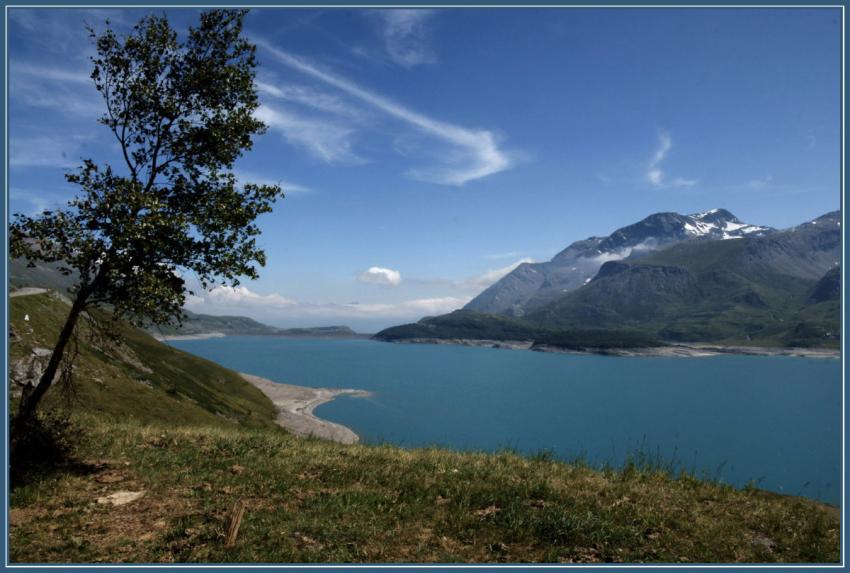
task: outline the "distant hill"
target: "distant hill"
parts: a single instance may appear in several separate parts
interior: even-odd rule
[[[292,337],[329,337],[339,338],[360,336],[347,326],[306,327],[300,328],[282,329],[263,324],[250,318],[241,316],[221,316],[193,313],[189,311],[184,311],[186,315],[181,326],[174,325],[166,326],[152,326],[147,330],[156,336],[186,336],[216,333],[227,335],[268,335]]]
[[[264,324],[245,316],[222,316],[194,313],[184,309],[185,317],[181,325],[150,326],[147,331],[157,337],[174,336],[190,336],[217,333],[227,335],[274,335],[296,337],[356,337],[361,336],[345,325],[283,329]],[[12,290],[28,287],[37,287],[49,289],[61,293],[65,293],[76,283],[76,274],[65,275],[60,272],[58,263],[36,263],[31,267],[25,259],[10,259],[9,264],[9,282]]]
[[[417,324],[388,328],[375,336],[383,340],[473,338],[478,339],[575,340],[574,332],[594,331],[593,340],[600,340],[599,330],[609,333],[611,342],[641,340],[639,335],[667,342],[705,342],[765,346],[838,347],[840,328],[840,213],[834,212],[784,231],[756,231],[734,240],[712,240],[702,236],[674,242],[669,246],[638,257],[605,262],[585,284],[515,318],[465,309],[447,315],[423,319]]]
[[[184,311],[186,316],[181,325],[150,326],[147,330],[152,334],[161,336],[192,335],[218,333],[229,335],[269,335],[278,334],[279,329],[266,325],[247,317],[239,316],[219,316],[193,313],[189,311]]]

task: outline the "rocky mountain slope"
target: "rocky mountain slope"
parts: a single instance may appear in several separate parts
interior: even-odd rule
[[[573,243],[545,263],[524,263],[469,302],[463,309],[520,317],[555,300],[561,296],[588,283],[604,263],[617,260],[632,260],[687,240],[705,241],[767,236],[773,232],[771,228],[743,223],[725,209],[714,209],[706,212],[687,215],[672,213],[655,213],[636,223],[617,230],[607,237],[592,237]]]

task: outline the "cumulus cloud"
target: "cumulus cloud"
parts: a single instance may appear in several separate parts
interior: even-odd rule
[[[192,310],[203,308],[240,308],[244,309],[259,308],[287,308],[295,304],[294,300],[282,296],[276,293],[265,295],[255,293],[245,286],[234,286],[219,285],[199,295],[191,295],[187,297],[186,307]]]
[[[358,275],[358,280],[363,283],[372,284],[379,284],[383,285],[396,286],[401,283],[401,276],[399,271],[381,267],[373,266]]]
[[[319,68],[298,57],[278,49],[262,39],[254,39],[255,43],[274,57],[278,62],[339,90],[381,112],[449,145],[451,149],[438,154],[443,166],[409,170],[409,175],[417,179],[448,185],[460,186],[470,181],[486,177],[508,169],[515,163],[514,158],[500,148],[497,136],[491,131],[480,129],[470,129],[432,118],[409,109],[384,96],[366,89],[343,77]],[[315,138],[311,133],[302,133],[291,117],[276,118],[269,110],[259,119],[285,130],[298,132],[297,136],[287,135],[297,141],[322,151],[322,147],[312,143]],[[338,140],[349,140],[339,136]],[[351,149],[344,148],[349,154]]]
[[[434,63],[436,58],[427,40],[427,32],[426,21],[434,14],[432,10],[412,9],[392,9],[376,11],[382,23],[382,32],[386,52],[395,63],[406,68],[411,68],[417,65]]]
[[[656,187],[691,187],[697,184],[697,180],[678,177],[668,180],[666,174],[661,166],[672,146],[672,138],[668,132],[661,131],[658,137],[658,147],[652,157],[647,167],[646,178],[649,183]]]

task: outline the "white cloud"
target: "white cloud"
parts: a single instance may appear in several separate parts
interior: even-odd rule
[[[12,59],[9,66],[10,86],[10,104],[15,105],[24,105],[30,107],[55,110],[66,116],[70,115],[87,118],[97,118],[105,111],[101,97],[94,87],[86,69],[66,69],[37,65]]]
[[[507,153],[500,149],[495,135],[487,130],[473,130],[431,118],[411,110],[383,96],[361,87],[345,78],[320,69],[299,58],[278,49],[263,40],[254,39],[256,43],[285,65],[333,87],[383,112],[451,145],[451,151],[442,155],[444,165],[439,167],[413,170],[408,173],[415,178],[442,184],[460,186],[470,181],[498,173],[511,167],[514,161]]]
[[[10,74],[15,75],[23,75],[45,80],[66,83],[78,84],[88,86],[94,86],[90,77],[91,71],[86,69],[73,70],[36,65],[31,63],[14,60],[10,62]]]
[[[267,95],[277,99],[296,103],[323,112],[334,114],[354,120],[360,121],[364,120],[364,112],[340,98],[309,87],[297,85],[276,85],[268,81],[258,81],[255,84],[259,93]]]
[[[30,216],[41,214],[45,210],[51,210],[64,207],[73,194],[70,190],[68,193],[35,191],[18,187],[11,187],[9,190],[10,213],[21,212]]]
[[[188,297],[186,307],[202,305],[233,308],[240,307],[255,308],[259,307],[284,308],[294,305],[295,301],[274,293],[267,295],[262,295],[254,292],[242,285],[234,287],[223,285],[219,285],[206,292],[201,296]]]
[[[658,243],[657,239],[650,237],[644,241],[633,246],[621,248],[621,249],[602,253],[594,257],[584,257],[589,261],[595,265],[600,266],[606,262],[620,260],[627,258],[634,253],[638,253],[656,250],[658,247]]]
[[[536,262],[531,258],[522,258],[509,265],[495,269],[491,269],[475,277],[472,277],[456,283],[457,287],[482,290],[490,286],[514,270],[520,265],[524,263],[531,263]]]
[[[358,280],[363,283],[396,286],[401,283],[401,276],[399,271],[381,267],[373,266],[358,275]]]
[[[301,147],[317,158],[329,163],[343,163],[352,164],[363,163],[363,159],[357,156],[352,150],[353,129],[318,119],[292,114],[285,110],[278,108],[272,108],[267,105],[261,105],[254,114],[257,118],[274,130],[280,131],[288,142],[295,147]]]
[[[46,136],[26,137],[13,137],[9,138],[9,166],[14,167],[36,167],[69,168],[75,167],[81,163],[76,157],[79,153],[82,141],[88,138],[78,137],[67,139]]]
[[[412,9],[390,9],[377,12],[382,24],[382,33],[387,53],[393,61],[405,68],[411,68],[417,65],[435,63],[436,59],[427,41],[427,33],[426,22],[433,14],[432,10]]]
[[[443,314],[463,307],[472,297],[440,297],[420,298],[388,303],[318,303],[298,302],[275,293],[267,295],[260,295],[243,286],[236,287],[218,286],[197,295],[187,296],[185,307],[194,312],[220,315],[225,314],[236,314],[248,316],[266,323],[284,321],[290,322],[297,321],[309,326],[311,321],[319,321],[326,322],[330,319],[340,321],[348,319],[376,319],[415,320],[426,315]]]
[[[312,189],[306,186],[282,179],[276,179],[272,177],[265,176],[239,170],[234,171],[238,184],[243,185],[247,183],[251,183],[259,185],[279,185],[284,193],[286,195],[312,192]]]
[[[749,189],[760,190],[772,185],[773,180],[772,176],[769,175],[759,179],[755,179],[748,181],[746,185]]]
[[[649,183],[656,187],[691,187],[697,184],[698,180],[686,179],[681,177],[677,177],[671,180],[667,180],[666,173],[661,169],[661,164],[665,159],[672,146],[672,139],[669,133],[665,131],[660,131],[658,138],[658,147],[655,152],[647,167],[646,176]]]
[[[303,304],[293,311],[292,316],[331,318],[395,318],[401,320],[414,320],[427,315],[444,314],[460,308],[469,302],[472,297],[435,297],[431,298],[421,298],[392,303],[364,303],[354,302],[343,304],[330,303],[326,304]]]
[[[485,255],[484,258],[488,260],[495,260],[511,258],[515,257],[519,255],[519,253],[515,251],[510,252],[493,254]]]

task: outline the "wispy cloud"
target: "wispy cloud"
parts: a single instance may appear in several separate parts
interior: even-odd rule
[[[384,41],[384,45],[387,53],[394,62],[403,67],[408,68],[423,64],[428,64],[436,62],[436,57],[428,42],[426,22],[432,17],[434,11],[419,9],[390,9],[377,11],[378,16],[381,22],[381,31]]]
[[[319,319],[340,319],[389,318],[403,320],[414,320],[426,315],[442,314],[463,307],[472,297],[426,297],[388,303],[313,303],[296,301],[276,293],[261,295],[244,286],[234,287],[218,286],[211,290],[188,297],[185,305],[190,311],[215,314],[240,313],[267,322],[300,320],[301,322]]]
[[[401,283],[401,275],[399,271],[377,266],[373,266],[358,275],[358,281],[363,283],[396,286]]]
[[[752,179],[746,183],[746,187],[750,189],[759,190],[765,189],[773,184],[773,177],[769,175],[762,178]]]
[[[485,255],[483,259],[491,260],[495,260],[506,259],[516,257],[520,254],[516,251],[509,252],[492,254]]]
[[[255,84],[259,93],[278,99],[295,103],[323,112],[337,115],[362,122],[364,114],[362,110],[335,96],[307,86],[285,84],[281,85],[275,84],[272,80],[262,81],[257,80]]]
[[[302,148],[317,158],[328,163],[357,164],[364,163],[363,159],[352,151],[352,142],[355,131],[350,128],[315,118],[310,118],[303,115],[297,115],[280,108],[273,108],[267,105],[261,105],[255,113],[256,117],[267,125],[273,130],[279,131],[291,145]]]
[[[82,68],[76,69],[65,69],[12,60],[9,68],[10,84],[10,101],[12,105],[23,105],[36,108],[50,109],[60,112],[64,116],[70,115],[89,118],[98,117],[103,111],[103,103],[89,76],[89,72]]]
[[[520,265],[526,263],[534,263],[534,259],[526,257],[518,260],[506,266],[489,270],[481,274],[455,283],[455,286],[466,289],[474,289],[480,291],[490,286],[514,270]]]
[[[11,137],[9,143],[9,165],[14,168],[31,167],[66,168],[71,168],[81,164],[77,157],[83,141],[87,138],[79,137],[68,139],[44,136],[34,137]]]
[[[672,139],[669,133],[665,131],[660,131],[658,138],[658,147],[655,152],[647,167],[646,176],[647,181],[654,186],[659,188],[668,187],[691,187],[697,184],[697,180],[678,177],[672,179],[668,179],[661,166],[672,146]]]
[[[49,193],[16,187],[9,188],[9,196],[10,212],[15,214],[19,212],[30,216],[39,214],[48,209],[54,209],[65,206],[71,195],[70,190],[67,194],[53,193]]]
[[[366,89],[339,75],[320,69],[304,60],[276,48],[264,40],[254,38],[255,42],[281,63],[335,88],[391,117],[404,122],[425,133],[451,145],[451,151],[442,154],[443,166],[413,170],[409,172],[412,177],[441,184],[459,186],[471,181],[492,175],[510,168],[514,162],[507,152],[500,149],[496,135],[490,131],[470,129],[432,118],[409,109],[381,95]]]
[[[260,175],[250,172],[238,170],[233,171],[239,184],[243,185],[247,183],[251,183],[259,185],[276,185],[280,186],[285,195],[307,193],[312,192],[312,189],[303,185],[283,179],[278,179],[273,177]]]

